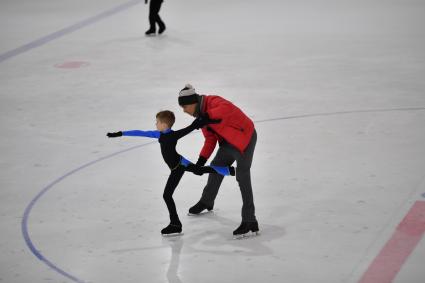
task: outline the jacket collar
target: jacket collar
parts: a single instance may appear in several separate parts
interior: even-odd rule
[[[202,95],[199,95],[198,100],[198,101],[195,112],[195,117],[198,117],[203,115],[204,113],[204,100],[205,102],[204,97],[206,96]]]

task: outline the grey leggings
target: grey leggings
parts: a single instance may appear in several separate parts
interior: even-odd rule
[[[226,143],[220,146],[215,157],[211,163],[211,165],[222,166],[230,166],[235,161],[237,162],[236,173],[236,178],[241,192],[243,204],[241,214],[243,222],[252,222],[256,221],[252,187],[251,182],[250,170],[257,139],[257,134],[255,129],[249,143],[243,154],[230,144]],[[223,176],[218,174],[210,174],[206,185],[204,188],[201,200],[202,203],[213,208],[215,199],[218,193],[219,188],[223,180]]]

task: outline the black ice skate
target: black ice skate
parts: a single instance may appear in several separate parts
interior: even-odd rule
[[[152,36],[156,34],[156,30],[152,28],[151,28],[145,32],[145,35],[148,36]]]
[[[234,231],[233,232],[234,239],[240,239],[246,237],[252,236],[259,235],[259,233],[258,222],[256,221],[254,222],[242,222],[240,226]]]
[[[174,236],[181,235],[182,233],[182,225],[180,224],[181,225],[175,224],[171,224],[171,222],[168,226],[161,230],[161,234],[164,236]]]
[[[190,208],[189,211],[188,215],[191,216],[197,215],[201,214],[206,208],[208,211],[212,211],[213,207],[209,207],[205,205],[200,201],[199,202]]]
[[[158,33],[161,34],[165,31],[166,27],[164,23],[163,23],[159,25],[159,28]]]

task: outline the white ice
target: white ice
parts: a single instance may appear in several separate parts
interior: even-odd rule
[[[224,0],[166,0],[160,13],[169,28],[161,37],[146,38],[148,7],[143,2],[1,62],[0,73],[0,282],[121,282],[218,283],[245,282],[357,282],[416,201],[425,201],[425,2],[421,0],[298,0]],[[106,139],[105,132],[128,129],[154,129],[156,111],[168,109],[176,113],[176,129],[189,124],[192,118],[183,113],[177,103],[177,92],[188,82],[192,83],[199,93],[220,95],[236,104],[256,122],[258,141],[252,168],[252,178],[257,215],[262,235],[244,240],[232,240],[232,232],[240,223],[241,198],[235,177],[225,177],[215,204],[215,213],[197,217],[186,216],[188,208],[198,201],[207,177],[186,174],[174,195],[185,233],[182,237],[162,238],[159,232],[169,221],[162,193],[169,170],[162,160],[158,144],[143,138]],[[1,0],[0,5],[0,55],[124,3],[117,0]],[[425,243],[423,237],[395,278],[396,283],[425,283]],[[178,150],[188,158],[195,161],[202,146],[202,135],[199,131],[179,141]],[[28,247],[23,235],[22,219],[33,200],[27,226],[29,237],[42,260]],[[89,62],[87,66],[63,70],[54,66],[71,61]],[[47,261],[75,279],[70,279],[48,265]],[[125,149],[131,150],[100,160]]]

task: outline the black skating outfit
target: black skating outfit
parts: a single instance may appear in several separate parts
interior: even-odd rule
[[[182,225],[179,219],[174,201],[172,196],[184,173],[186,171],[192,172],[198,175],[201,175],[205,173],[216,173],[224,175],[235,175],[235,170],[233,167],[209,166],[200,166],[192,163],[179,154],[176,150],[177,141],[197,128],[194,124],[193,124],[185,128],[175,131],[168,129],[162,132],[158,131],[142,131],[138,130],[130,131],[125,131],[107,134],[108,137],[131,136],[136,136],[157,138],[160,144],[161,152],[164,160],[170,169],[171,171],[164,189],[163,198],[168,208],[170,219],[170,224],[160,232],[163,234],[180,233],[182,229]]]

